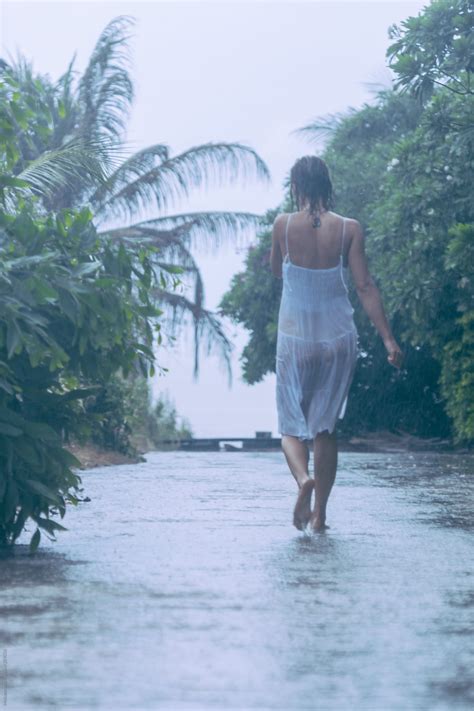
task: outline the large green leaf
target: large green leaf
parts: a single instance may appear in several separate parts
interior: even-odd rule
[[[4,422],[0,422],[0,434],[7,435],[13,437],[17,437],[23,434],[23,430],[19,428]]]
[[[32,537],[30,541],[30,547],[29,545],[30,554],[34,554],[38,547],[41,539],[41,535],[40,530],[41,529],[37,528]]]
[[[47,486],[38,480],[29,479],[25,482],[32,491],[45,497],[55,503],[59,505],[63,504],[63,499],[59,496]]]

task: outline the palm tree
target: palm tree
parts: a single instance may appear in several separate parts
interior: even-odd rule
[[[25,132],[14,173],[27,178],[49,176],[49,193],[40,192],[45,209],[55,210],[89,204],[100,235],[125,242],[145,238],[160,247],[160,267],[179,268],[191,281],[192,299],[164,287],[155,290],[155,297],[169,318],[171,333],[176,333],[190,315],[194,328],[194,376],[199,372],[199,348],[204,345],[208,351],[217,346],[230,372],[231,345],[217,316],[204,307],[204,290],[202,278],[191,249],[204,238],[216,242],[257,224],[260,216],[246,212],[204,212],[168,213],[169,208],[189,196],[191,190],[226,181],[245,180],[250,177],[267,180],[270,176],[266,165],[253,149],[238,143],[206,143],[172,156],[168,145],[158,143],[126,156],[125,129],[135,90],[130,73],[128,43],[133,19],[121,15],[110,22],[99,37],[84,73],[78,77],[72,60],[64,74],[54,83],[47,77],[35,76],[31,66],[22,58],[5,68],[32,100],[46,104],[50,119],[49,125]],[[74,146],[94,151],[105,173],[80,165],[71,173],[68,180],[54,180],[51,173],[61,156],[70,158]]]

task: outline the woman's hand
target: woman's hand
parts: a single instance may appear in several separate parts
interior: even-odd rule
[[[384,343],[388,354],[387,359],[390,364],[399,369],[401,366],[403,359],[403,354],[395,339],[391,338]]]

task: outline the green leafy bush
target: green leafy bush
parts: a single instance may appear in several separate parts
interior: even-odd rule
[[[159,397],[157,402],[153,404],[151,394],[149,380],[138,373],[130,372],[126,379],[119,370],[105,382],[99,392],[85,399],[84,404],[88,425],[84,439],[93,441],[100,446],[136,456],[139,451],[145,451],[162,445],[163,440],[178,440],[192,437],[191,427],[186,421],[179,417],[173,404],[163,396]]]
[[[159,311],[150,300],[149,291],[160,280],[169,279],[176,284],[176,277],[166,277],[153,266],[156,249],[136,242],[126,249],[122,243],[98,238],[89,211],[63,211],[58,215],[36,216],[24,205],[17,215],[0,212],[0,544],[11,547],[29,518],[38,525],[32,540],[32,550],[40,541],[40,529],[51,535],[61,526],[50,517],[57,513],[64,517],[66,502],[76,503],[80,478],[71,470],[80,463],[62,448],[62,434],[81,433],[90,425],[81,400],[97,391],[98,383],[107,381],[119,368],[126,374],[137,369],[144,377],[154,373],[153,341],[160,338]]]
[[[171,440],[178,441],[182,439],[188,439],[193,437],[193,433],[190,425],[187,420],[179,417],[175,407],[169,399],[162,395],[158,399],[150,410],[147,420],[147,434],[154,446],[162,448],[164,440]]]
[[[447,411],[455,425],[455,440],[460,443],[470,442],[474,435],[474,369],[473,364],[474,342],[474,225],[457,224],[449,230],[450,240],[444,258],[445,267],[455,285],[455,295],[457,316],[454,320],[454,328],[442,349],[442,365],[441,380],[442,392],[445,398]]]

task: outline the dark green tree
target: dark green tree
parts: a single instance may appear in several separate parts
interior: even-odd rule
[[[472,8],[468,2],[434,2],[416,18],[409,18],[400,29],[392,27],[390,33],[396,40],[387,53],[398,76],[397,88],[378,92],[372,105],[314,121],[299,130],[311,140],[327,138],[323,155],[329,165],[336,189],[337,210],[358,219],[366,232],[369,263],[384,297],[395,335],[403,343],[406,359],[401,374],[388,367],[383,346],[350,288],[362,349],[352,389],[352,398],[341,428],[347,431],[391,427],[406,429],[421,435],[445,435],[450,433],[449,414],[458,443],[472,440],[473,366],[472,337],[474,273],[469,239],[472,234],[472,197],[473,171],[472,134],[474,110],[472,92],[472,51],[469,60],[466,48],[472,46]],[[254,383],[274,367],[276,300],[269,270],[259,269],[249,255],[244,273],[236,276],[221,305],[226,314],[245,325],[252,335],[244,354],[244,376]],[[256,316],[257,306],[251,295],[257,281],[265,304],[266,322]],[[264,252],[269,249],[270,219],[262,230],[256,250]],[[292,209],[288,197],[281,210]]]

